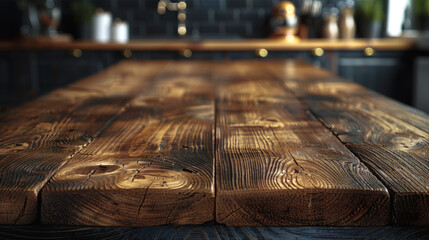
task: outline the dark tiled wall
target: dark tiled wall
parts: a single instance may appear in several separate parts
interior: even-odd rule
[[[188,37],[192,36],[204,38],[259,38],[266,37],[270,34],[269,20],[273,6],[281,0],[185,0],[187,4],[187,19]],[[113,13],[114,17],[122,18],[130,23],[130,32],[131,38],[177,38],[177,12],[168,12],[162,16],[157,13],[157,6],[158,0],[92,0],[97,7],[101,7]],[[72,0],[63,0],[62,4],[67,15],[67,8]],[[326,6],[334,4],[339,0],[323,0]],[[302,0],[291,0],[299,8]],[[170,0],[176,2],[179,0]]]
[[[187,18],[188,36],[192,35],[203,38],[259,38],[268,36],[270,31],[269,26],[269,20],[272,7],[281,0],[185,0],[187,4]],[[93,2],[96,6],[112,12],[114,16],[124,19],[130,23],[130,32],[131,38],[177,38],[177,12],[168,12],[164,15],[160,15],[156,12],[158,0],[87,0]],[[0,18],[0,24],[7,28],[8,32],[0,36],[0,38],[4,38],[20,31],[10,28],[10,18],[13,22],[12,25],[16,28],[20,18],[16,16],[16,0],[0,0],[0,11],[5,12]],[[60,30],[70,33],[74,29],[70,7],[72,0],[57,0],[63,10],[63,16]],[[333,5],[340,0],[322,0],[325,6]],[[291,0],[298,8],[298,13],[301,0]],[[10,11],[13,8],[13,17]],[[170,0],[176,2],[179,0]]]
[[[269,33],[269,25],[268,23],[272,7],[279,0],[186,0],[187,6],[187,20],[188,36],[195,36],[215,38],[247,38],[266,37]],[[127,20],[130,24],[130,33],[132,38],[157,38],[161,37],[166,38],[177,37],[177,13],[167,11],[165,15],[160,15],[156,12],[158,0],[94,0],[95,5],[103,8],[112,12],[114,16]],[[293,1],[299,4],[300,0]],[[177,2],[177,0],[172,0],[172,2]]]

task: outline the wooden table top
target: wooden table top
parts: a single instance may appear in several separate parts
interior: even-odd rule
[[[344,226],[429,225],[429,117],[421,112],[371,91],[359,85],[339,78],[323,70],[299,61],[248,61],[124,61],[92,76],[55,91],[0,115],[0,224],[17,225],[39,223],[50,225],[119,226],[135,227],[139,226],[204,224],[209,222],[233,226]]]
[[[416,48],[417,43],[416,39],[397,38],[383,39],[358,39],[348,40],[304,39],[294,42],[276,39],[249,39],[227,40],[202,40],[200,41],[186,40],[149,39],[143,40],[133,40],[127,43],[98,43],[90,41],[57,42],[53,41],[0,41],[0,50],[70,50],[74,49],[89,50],[126,50],[157,51],[161,50],[170,51],[176,51],[185,49],[189,49],[193,51],[253,51],[257,49],[263,48],[274,51],[284,51],[311,50],[315,48],[322,48],[326,50],[362,50],[368,47],[371,47],[377,50],[412,50]]]

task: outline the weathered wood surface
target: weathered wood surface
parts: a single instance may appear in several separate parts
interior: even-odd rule
[[[326,225],[386,225],[389,221],[389,196],[387,190],[365,166],[328,130],[318,121],[308,113],[294,96],[283,87],[283,83],[268,71],[264,71],[261,62],[248,61],[219,64],[216,68],[215,82],[217,82],[216,103],[216,221],[223,224],[238,226]]]
[[[214,87],[210,77],[210,65],[202,62],[178,62],[173,64],[148,88],[131,102],[126,110],[87,147],[77,154],[63,167],[56,174],[41,192],[41,223],[67,225],[132,226],[147,226],[167,224],[200,224],[214,219],[213,152],[212,146],[214,109],[213,96]]]
[[[344,81],[306,64],[290,62],[286,64],[277,63],[270,65],[271,70],[284,79],[284,83],[302,100],[321,122],[335,134],[353,153],[357,155],[388,188],[391,194],[392,202],[392,221],[397,224],[404,225],[429,225],[429,117],[423,113],[382,96],[351,82]]]
[[[246,240],[260,240],[264,239],[279,240],[298,239],[302,240],[327,239],[339,239],[343,240],[348,239],[386,239],[391,240],[402,239],[412,240],[429,239],[429,228],[421,227],[330,227],[323,226],[307,227],[229,227],[217,225],[207,226],[165,226],[134,228],[130,227],[56,227],[39,225],[41,226],[0,226],[0,239],[11,239],[15,240],[28,239],[49,239],[53,240],[66,239],[89,239],[100,240],[104,239],[115,240],[132,240],[136,239],[153,240],[161,240],[165,239],[176,240],[188,240],[192,239],[199,240],[235,240],[239,239]]]
[[[242,226],[328,225],[375,226],[391,223],[429,226],[429,117],[425,114],[306,64],[286,61],[195,62],[124,62],[104,72],[53,92],[32,102],[0,114],[0,224],[22,224],[34,222],[38,215],[43,223],[59,225],[140,226],[168,224],[198,224],[215,220],[222,224]],[[228,228],[216,226],[206,232],[187,227],[155,232],[156,236],[176,237],[215,236],[244,239],[263,237],[257,228]],[[285,228],[263,228],[268,232],[282,235]],[[218,232],[241,230],[244,236],[233,231],[224,236]]]
[[[147,85],[148,81],[161,71],[166,63],[162,62],[146,63],[147,68],[141,68],[141,63],[134,63],[129,62],[119,64],[101,73],[58,90],[27,104],[17,108],[9,110],[0,115],[0,224],[27,224],[36,220],[38,195],[40,190],[54,173],[72,156],[89,143],[111,120],[115,118],[127,102]]]

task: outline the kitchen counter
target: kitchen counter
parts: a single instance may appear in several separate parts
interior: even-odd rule
[[[0,223],[16,225],[38,222],[49,225],[122,226],[186,225],[213,222],[230,226],[344,226],[429,225],[429,151],[429,117],[423,113],[373,92],[357,84],[343,80],[325,71],[300,61],[248,61],[124,61],[98,74],[84,79],[0,115],[0,217]]]
[[[362,50],[368,47],[380,50],[413,50],[416,46],[416,41],[411,39],[372,39],[336,40],[333,41],[321,39],[309,39],[296,42],[287,42],[283,40],[263,39],[231,40],[204,40],[200,41],[182,40],[164,40],[155,39],[151,40],[134,40],[124,44],[114,43],[98,43],[87,41],[64,42],[28,41],[6,41],[0,42],[0,50],[71,50],[75,49],[88,50],[129,50],[156,51],[160,50],[173,51],[187,49],[195,51],[241,51],[254,50],[262,48],[273,51],[290,50],[311,50],[315,48],[321,48],[327,50]]]

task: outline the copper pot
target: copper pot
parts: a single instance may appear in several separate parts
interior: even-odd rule
[[[272,32],[271,37],[277,37],[275,38],[284,37],[289,37],[296,38],[297,29],[298,21],[295,10],[295,7],[293,3],[288,1],[280,2],[274,7],[271,20],[271,24]]]

